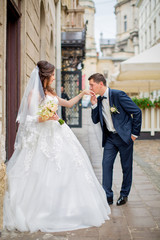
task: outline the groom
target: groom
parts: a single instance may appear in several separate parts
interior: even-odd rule
[[[104,147],[103,160],[102,164],[103,166],[103,187],[105,191],[107,196],[107,200],[109,204],[113,204],[112,178],[113,170],[113,166],[116,156],[119,151],[123,175],[123,180],[120,193],[120,196],[117,202],[118,207],[119,206],[127,202],[129,193],[131,188],[132,180],[133,149],[133,143],[140,133],[141,125],[141,111],[133,101],[127,96],[125,92],[118,90],[111,89],[106,86],[106,80],[102,74],[97,73],[90,76],[88,80],[89,80],[90,89],[96,94],[100,95],[97,99],[95,95],[91,97],[92,109],[92,119],[95,124],[99,122],[101,126],[102,130],[102,147]]]

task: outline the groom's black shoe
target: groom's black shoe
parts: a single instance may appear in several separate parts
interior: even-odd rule
[[[113,204],[113,198],[111,197],[107,197],[107,201],[109,205]]]
[[[128,197],[126,196],[120,196],[118,200],[117,201],[117,205],[119,206],[124,204],[128,201]]]

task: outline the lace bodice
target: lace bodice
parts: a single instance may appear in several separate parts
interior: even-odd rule
[[[57,97],[55,96],[51,97],[53,96],[47,95],[46,96],[46,101],[51,100],[53,100],[54,103],[58,105],[59,102]]]

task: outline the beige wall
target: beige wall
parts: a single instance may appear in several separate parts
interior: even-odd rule
[[[84,88],[87,89],[89,89],[89,83],[88,78],[93,74],[97,72],[97,58],[93,57],[87,57],[84,62],[84,68],[82,72],[83,76],[84,74],[85,80],[85,84]]]
[[[27,77],[29,77],[31,72],[38,60],[51,60],[52,63],[56,62],[55,61],[55,10],[55,6],[54,1],[35,1],[27,0],[29,1],[24,1],[26,6],[25,5],[23,9],[25,17],[24,22],[24,27],[21,34],[25,37],[25,41],[26,43],[24,57],[26,61],[26,73]],[[50,52],[52,48],[53,52]],[[52,55],[52,60],[51,58]]]
[[[107,79],[107,83],[109,87],[109,84],[110,86],[109,81],[111,77],[111,74],[115,72],[115,67],[113,61],[108,59],[109,60],[105,59],[98,59],[97,62],[97,72],[102,73]]]

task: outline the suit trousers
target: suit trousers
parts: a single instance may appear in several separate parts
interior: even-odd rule
[[[112,184],[113,172],[113,168],[114,162],[118,152],[120,153],[120,158],[122,169],[123,175],[123,179],[121,187],[120,195],[123,196],[128,196],[131,188],[132,180],[132,175],[133,155],[133,143],[132,139],[129,145],[124,142],[117,133],[108,132],[108,136],[104,147],[103,158],[102,166],[103,168],[103,187],[106,193],[106,197],[113,198]]]

